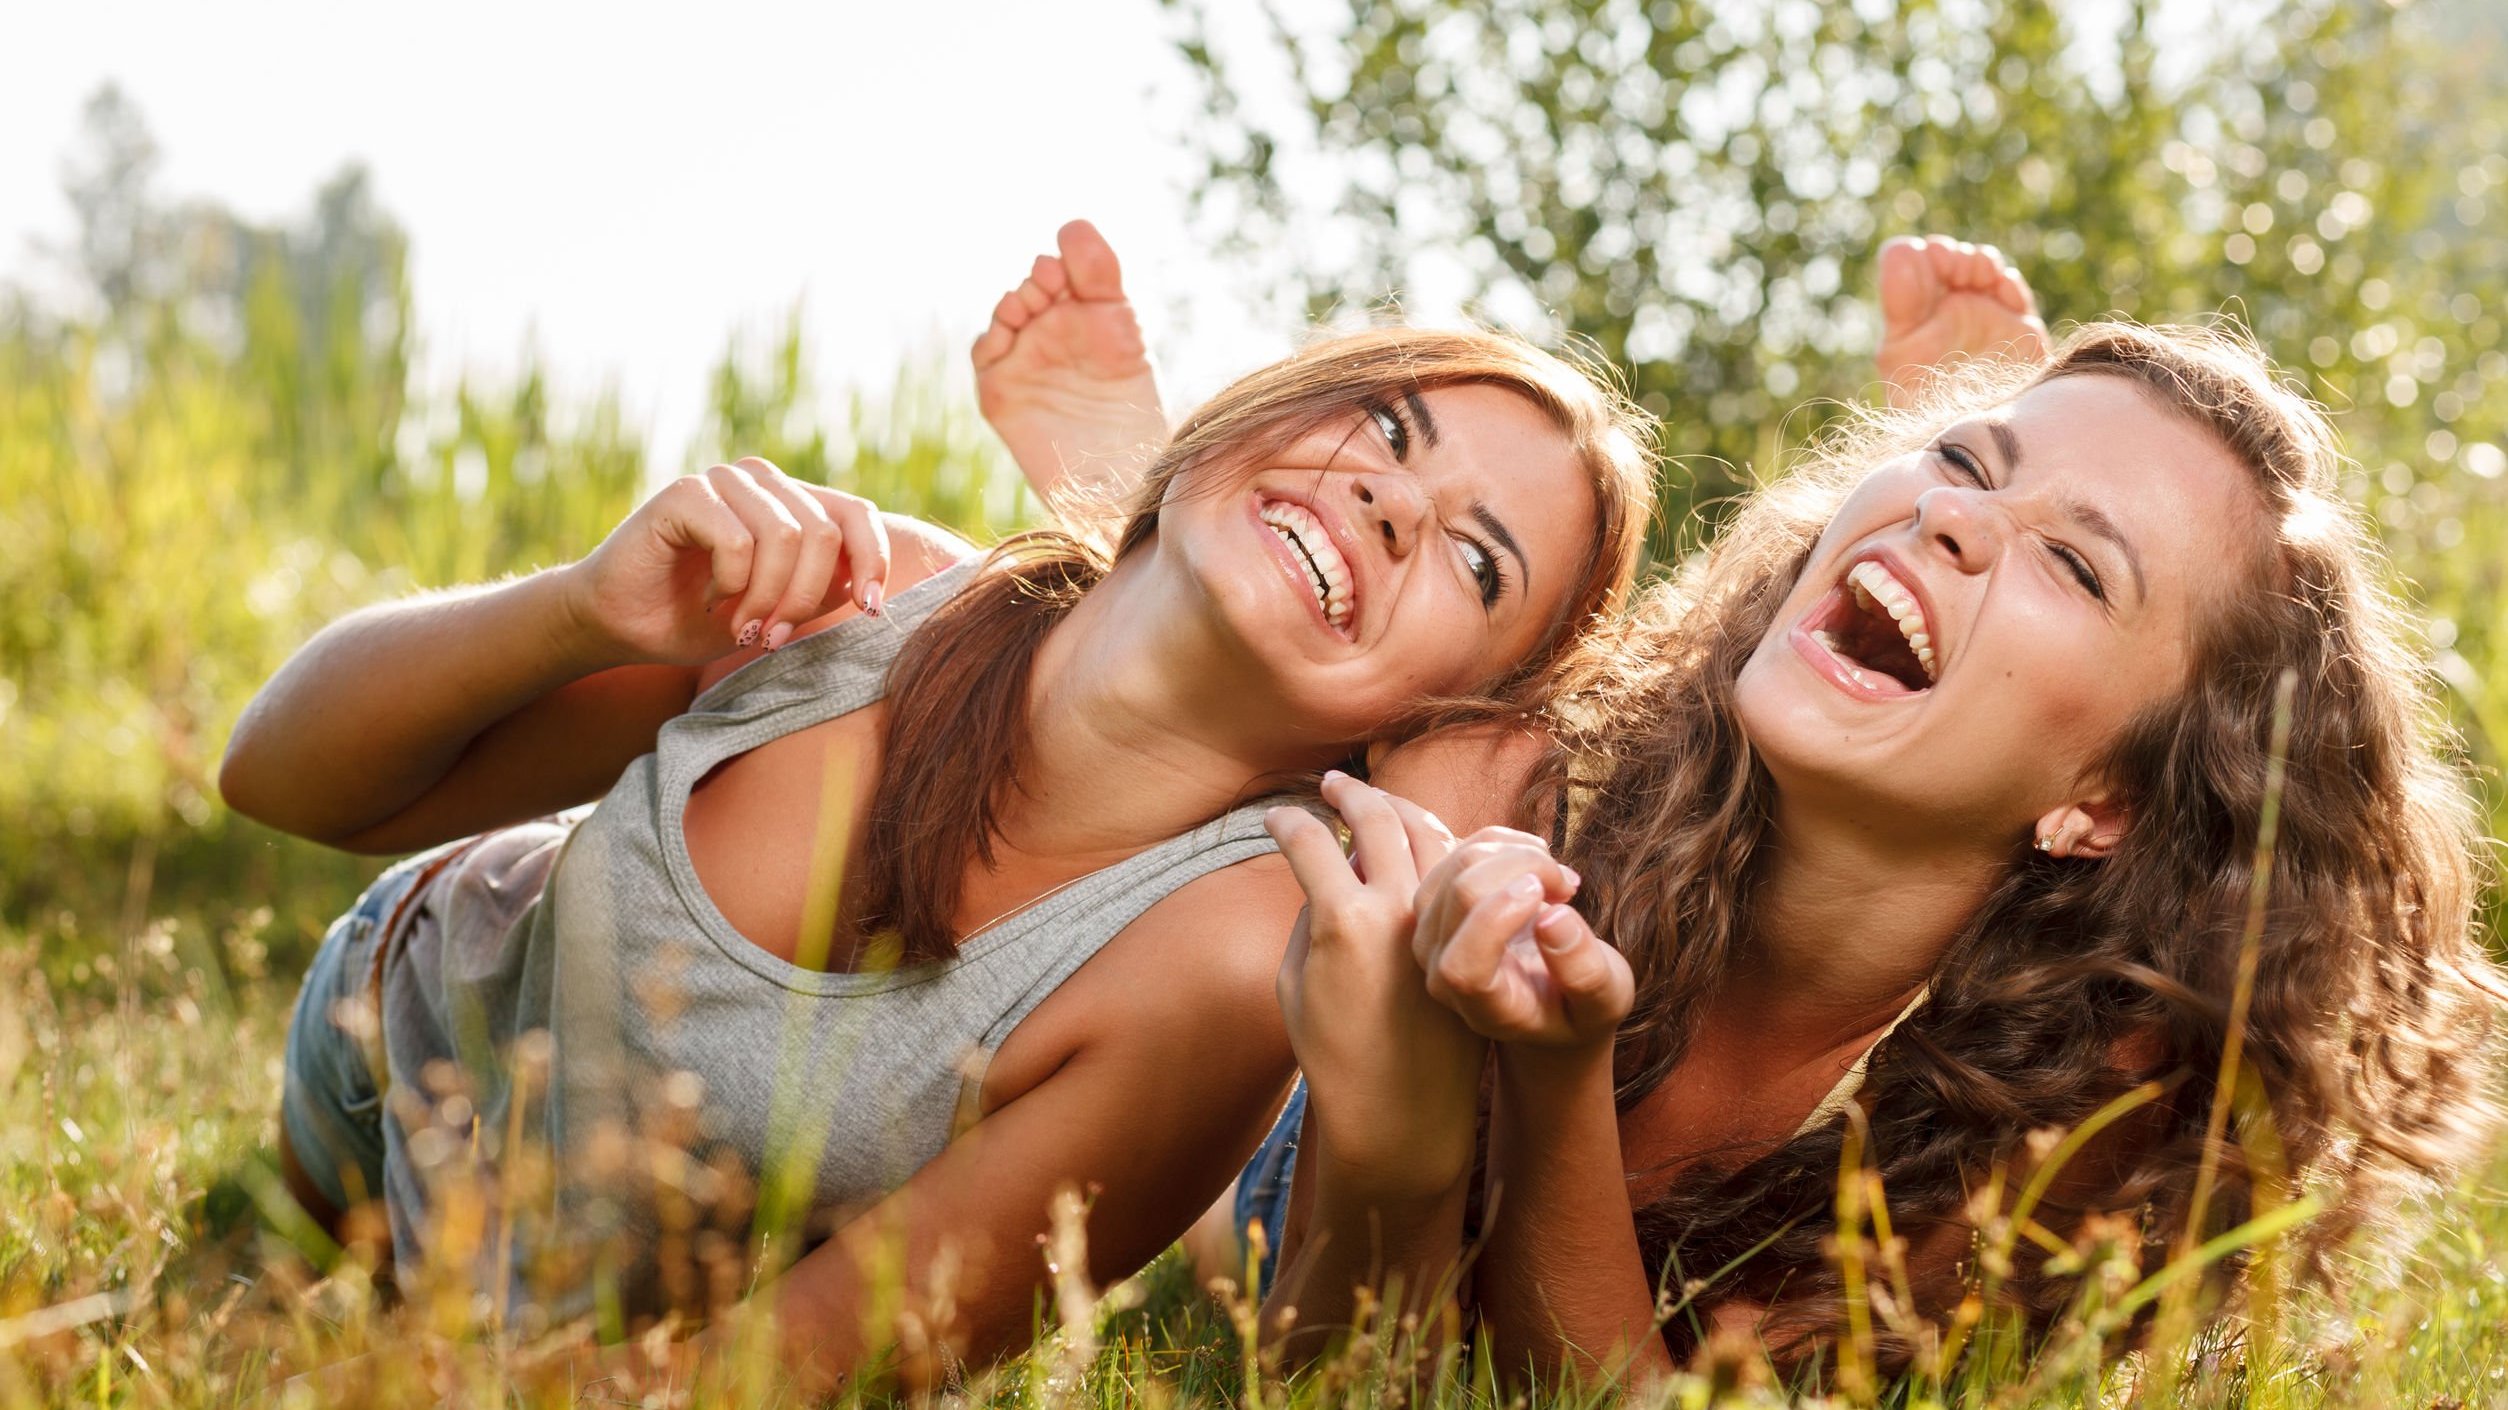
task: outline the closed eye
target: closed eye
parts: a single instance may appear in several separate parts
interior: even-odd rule
[[[2063,544],[2047,540],[2046,545],[2049,552],[2093,598],[2104,603],[2108,597],[2095,570],[2079,552]],[[1993,489],[1980,461],[1971,452],[1955,444],[1943,443],[1935,446],[1935,452],[1957,473],[1982,489]]]
[[[2047,546],[2050,553],[2067,567],[2080,585],[2096,599],[2102,602],[2106,601],[2106,593],[2095,571],[2081,554],[2065,545],[2048,540]]]
[[[1973,454],[1964,448],[1952,443],[1940,443],[1935,448],[1935,452],[1958,473],[1982,489],[1993,489],[1982,464]]]

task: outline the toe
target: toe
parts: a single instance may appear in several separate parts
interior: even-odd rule
[[[1089,221],[1075,220],[1065,225],[1057,234],[1061,257],[1069,275],[1072,292],[1077,298],[1096,300],[1121,300],[1124,296],[1119,262],[1111,246]]]
[[[1058,299],[1069,293],[1070,282],[1065,266],[1059,258],[1054,256],[1040,256],[1035,262],[1030,275],[1030,281],[1042,289],[1051,297]]]
[[[1969,287],[1978,292],[1991,293],[2000,281],[2003,265],[1998,252],[1990,244],[1972,247],[1968,263]]]
[[[971,360],[976,371],[982,372],[1009,354],[1016,342],[1016,332],[997,320],[976,339],[971,349]]]
[[[1927,242],[1921,238],[1900,237],[1887,242],[1880,251],[1878,277],[1881,307],[1885,320],[1894,326],[1922,317],[1932,279],[1927,252]]]
[[[1031,316],[1042,313],[1053,304],[1053,298],[1032,279],[1023,281],[1012,296],[1024,305]]]
[[[2036,309],[2033,290],[2018,269],[2007,264],[2001,270],[2000,297],[2015,312],[2026,316],[2035,315]]]
[[[1024,328],[1032,316],[1030,309],[1016,291],[1005,294],[997,305],[993,313],[995,323],[1014,331]]]

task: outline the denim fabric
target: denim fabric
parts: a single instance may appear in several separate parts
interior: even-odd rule
[[[384,1154],[381,1093],[366,1046],[380,1030],[372,975],[384,923],[438,852],[430,851],[400,861],[381,875],[325,933],[296,1000],[285,1045],[281,1119],[290,1148],[316,1189],[339,1211],[382,1197]]]
[[[1237,1179],[1232,1222],[1242,1246],[1250,1239],[1249,1227],[1258,1220],[1265,1231],[1266,1256],[1259,1272],[1261,1286],[1256,1291],[1258,1297],[1267,1294],[1278,1259],[1281,1235],[1286,1225],[1298,1145],[1307,1103],[1307,1090],[1301,1077],[1296,1083],[1279,1117]]]

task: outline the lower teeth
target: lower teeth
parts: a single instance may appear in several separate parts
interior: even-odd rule
[[[1314,589],[1319,608],[1330,624],[1333,616],[1328,589],[1314,579],[1311,561],[1293,535],[1277,524],[1271,525],[1275,532],[1301,561],[1309,563],[1310,585]]]

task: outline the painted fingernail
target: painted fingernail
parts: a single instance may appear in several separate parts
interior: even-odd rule
[[[1325,772],[1322,778],[1323,783],[1328,784],[1347,779],[1348,775],[1337,769],[1330,769]]]
[[[878,616],[882,614],[884,599],[884,585],[875,581],[862,588],[862,608],[867,615]]]
[[[765,646],[768,651],[778,650],[791,636],[794,629],[790,622],[779,622],[766,633]]]
[[[1562,869],[1571,888],[1581,887],[1581,876],[1574,868],[1563,865]]]
[[[740,630],[737,639],[739,645],[743,647],[754,645],[758,641],[763,622],[753,620],[744,625]]]

